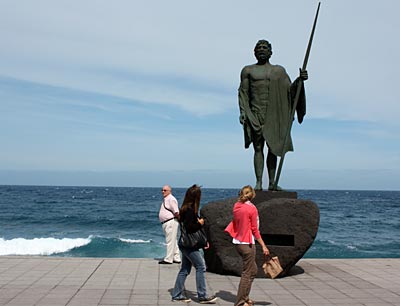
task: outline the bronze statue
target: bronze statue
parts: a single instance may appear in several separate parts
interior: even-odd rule
[[[275,180],[277,164],[277,156],[283,157],[286,152],[293,151],[293,146],[290,134],[292,115],[292,106],[296,108],[298,123],[302,122],[306,112],[305,101],[305,93],[303,81],[308,79],[308,72],[304,69],[300,69],[300,76],[292,83],[283,66],[278,65],[274,65],[269,62],[272,52],[272,46],[267,40],[259,40],[254,49],[254,53],[258,63],[250,65],[244,67],[241,72],[241,79],[239,91],[240,122],[243,126],[244,130],[245,148],[249,148],[250,144],[253,143],[254,153],[254,167],[256,179],[255,190],[262,190],[262,179],[264,167],[264,145],[267,144],[268,150],[266,162],[269,180],[269,190],[281,190],[281,188],[275,184]],[[295,103],[298,85],[299,87],[299,95]]]

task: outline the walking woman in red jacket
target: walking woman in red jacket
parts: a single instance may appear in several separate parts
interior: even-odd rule
[[[257,274],[256,251],[255,240],[260,244],[265,255],[269,255],[269,251],[264,242],[259,231],[259,220],[258,211],[255,205],[251,202],[255,196],[255,191],[251,186],[247,185],[242,188],[240,192],[238,201],[233,208],[233,219],[226,228],[225,231],[229,233],[233,239],[232,241],[243,260],[243,268],[239,285],[235,306],[243,305],[246,306],[250,306],[255,303],[248,297],[251,289],[252,283]]]

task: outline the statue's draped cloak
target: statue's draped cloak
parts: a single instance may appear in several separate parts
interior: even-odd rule
[[[269,86],[269,97],[264,120],[263,126],[255,115],[251,111],[251,102],[249,99],[248,93],[241,85],[239,88],[239,105],[241,110],[246,116],[246,120],[243,126],[244,132],[245,148],[249,148],[253,140],[254,133],[262,133],[263,136],[271,152],[279,157],[289,151],[293,151],[293,146],[290,132],[285,146],[285,150],[282,151],[287,131],[289,127],[290,116],[294,101],[298,85],[301,86],[300,95],[296,109],[298,122],[302,122],[306,112],[306,103],[304,85],[302,81],[298,78],[293,84],[283,68],[279,76],[275,75],[273,79],[270,79]]]

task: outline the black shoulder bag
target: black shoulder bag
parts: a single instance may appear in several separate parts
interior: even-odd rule
[[[181,234],[178,242],[179,246],[186,248],[190,248],[197,249],[203,248],[207,246],[207,236],[203,225],[198,231],[192,233],[188,233],[186,228],[183,222],[180,222],[180,224]]]

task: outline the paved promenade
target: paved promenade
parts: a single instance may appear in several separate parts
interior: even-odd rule
[[[37,257],[0,257],[0,305],[28,306],[32,305],[43,306],[142,305],[179,305],[184,303],[171,301],[171,292],[180,265],[159,265],[156,259],[124,259]],[[297,266],[298,274],[278,279],[256,279],[252,286],[251,298],[256,301],[256,305],[352,305],[400,305],[400,259],[348,259],[344,260],[320,259],[306,259],[299,262]],[[240,277],[206,273],[208,292],[218,297],[217,305],[233,305]],[[188,296],[194,300],[188,305],[199,305],[195,295],[195,271],[193,270],[186,283]]]

